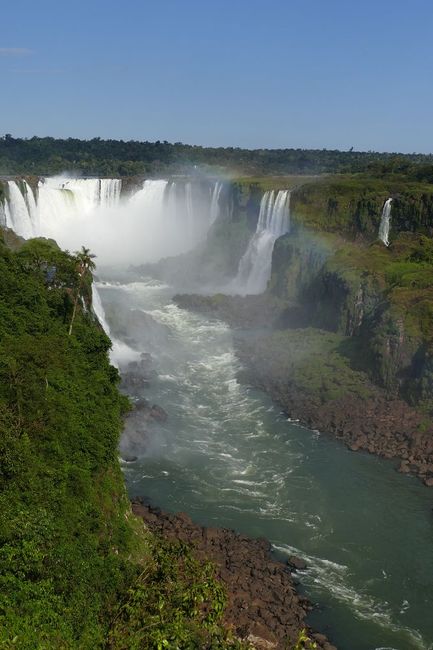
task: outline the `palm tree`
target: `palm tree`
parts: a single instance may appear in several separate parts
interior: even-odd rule
[[[88,273],[95,269],[96,266],[93,260],[96,256],[90,253],[90,250],[82,246],[81,251],[77,251],[75,254],[77,262],[78,272],[80,278],[75,298],[72,316],[69,329],[69,335],[71,335],[77,307],[84,279]]]

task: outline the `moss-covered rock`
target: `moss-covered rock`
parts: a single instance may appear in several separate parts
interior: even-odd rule
[[[335,232],[350,238],[363,238],[371,242],[377,237],[383,206],[387,198],[393,197],[391,225],[391,236],[404,231],[420,232],[431,235],[433,231],[433,185],[414,182],[403,177],[373,178],[364,174],[346,175],[323,178],[318,182],[304,184],[293,192],[291,201],[292,219],[311,229],[326,232]]]

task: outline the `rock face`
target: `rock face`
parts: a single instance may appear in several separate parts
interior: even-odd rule
[[[399,235],[389,250],[380,243],[368,246],[364,243],[351,242],[330,234],[325,235],[299,228],[292,233],[277,240],[274,248],[271,280],[268,293],[289,305],[297,304],[302,318],[294,322],[289,311],[285,327],[308,326],[323,329],[353,338],[363,350],[363,367],[373,382],[385,389],[389,397],[403,399],[413,406],[424,405],[430,401],[433,410],[432,334],[433,328],[433,268],[428,266],[433,258],[429,251],[432,240],[407,233]]]
[[[276,324],[282,316],[287,306],[278,299],[267,294],[251,295],[244,297],[221,294],[210,296],[205,296],[197,294],[178,294],[173,297],[173,301],[180,307],[212,316],[225,321],[233,327],[248,328],[269,328]]]
[[[237,341],[237,353],[243,362],[245,369],[241,379],[265,391],[279,404],[290,417],[298,419],[307,427],[331,434],[340,439],[353,451],[363,450],[388,458],[400,458],[403,462],[399,471],[417,474],[427,486],[433,485],[433,424],[419,411],[411,407],[402,399],[390,399],[384,390],[373,385],[362,373],[359,378],[344,373],[338,363],[333,367],[333,357],[329,354],[322,366],[313,358],[311,364],[305,358],[298,372],[290,373],[290,366],[283,363],[285,355],[294,355],[287,350],[273,344],[272,337]],[[306,368],[306,374],[317,375],[318,385],[304,381],[302,368]],[[328,383],[322,367],[328,371],[331,366],[332,381]]]
[[[180,513],[176,515],[165,513],[158,509],[150,506],[145,499],[137,499],[132,502],[133,513],[142,518],[151,531],[158,533],[171,540],[181,540],[192,545],[196,556],[202,560],[210,560],[216,565],[218,578],[225,584],[228,595],[228,604],[225,615],[225,623],[233,628],[237,637],[250,640],[258,650],[283,650],[295,644],[300,630],[305,627],[305,616],[311,606],[307,600],[296,592],[294,580],[288,567],[272,559],[270,543],[264,539],[253,539],[237,534],[231,530],[216,528],[204,528],[195,524],[186,514]],[[318,647],[327,650],[334,649],[324,635],[318,635]]]

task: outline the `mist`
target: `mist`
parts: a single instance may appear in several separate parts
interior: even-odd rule
[[[177,182],[165,180],[146,180],[138,190],[130,196],[120,196],[120,181],[113,179],[72,179],[65,176],[48,179],[40,184],[38,200],[39,234],[56,240],[61,247],[74,251],[84,245],[96,255],[98,265],[128,266],[132,264],[151,263],[163,257],[174,256],[190,250],[205,238],[210,225],[217,215],[215,188],[220,186],[191,182]]]

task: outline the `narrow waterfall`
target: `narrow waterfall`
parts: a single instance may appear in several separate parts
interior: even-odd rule
[[[191,237],[194,229],[194,220],[195,222],[194,216],[195,212],[194,209],[193,194],[192,185],[190,181],[185,184],[185,195],[186,207],[187,225],[188,233]]]
[[[112,364],[118,368],[121,366],[139,358],[139,353],[131,348],[126,344],[114,337],[107,322],[105,312],[98,289],[94,281],[92,284],[92,305],[93,311],[105,332],[112,342],[112,348],[110,351],[110,360]]]
[[[392,198],[388,198],[383,207],[379,229],[378,238],[383,242],[385,246],[389,246],[389,242],[390,222],[391,216]]]
[[[223,182],[215,182],[212,192],[211,196],[210,215],[210,225],[212,225],[220,215],[220,197],[223,186]]]
[[[99,196],[100,197],[99,202],[101,206],[105,208],[109,208],[116,207],[120,201],[120,197],[122,185],[122,181],[119,179],[100,179]]]
[[[19,184],[14,181],[7,181],[8,195],[4,207],[6,226],[12,229],[19,235],[25,238],[35,237],[37,224],[36,221],[36,205],[32,190],[25,180],[20,182],[22,189],[20,189]]]
[[[280,236],[288,232],[290,225],[290,191],[286,190],[277,191],[266,191],[261,200],[259,216],[256,231],[251,240],[245,253],[240,261],[237,275],[233,283],[233,289],[243,294],[257,294],[263,292],[266,288],[271,272],[272,253],[275,241]]]

